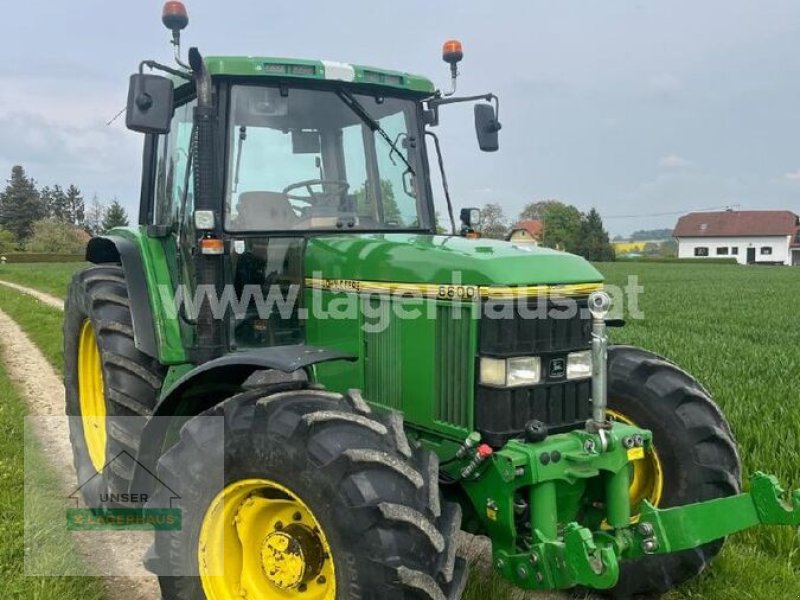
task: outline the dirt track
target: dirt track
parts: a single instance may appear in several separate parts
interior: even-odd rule
[[[33,297],[47,305],[63,311],[64,305],[64,301],[58,298],[40,291],[22,286],[11,282],[0,280],[0,285],[10,288]]]
[[[87,532],[75,535],[78,549],[90,573],[99,575],[104,573],[129,574],[129,577],[103,577],[109,598],[116,600],[153,600],[159,598],[156,580],[143,569],[142,558],[150,542],[151,534],[128,532]],[[38,349],[13,320],[0,310],[0,354],[9,376],[28,403],[30,416],[63,416],[65,403],[63,383]],[[73,465],[66,419],[45,418],[31,420],[45,456],[59,477],[65,499],[75,491],[77,481]],[[37,293],[37,299],[48,304],[63,307],[63,301]]]

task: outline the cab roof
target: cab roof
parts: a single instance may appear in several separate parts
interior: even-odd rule
[[[361,65],[321,60],[315,60],[269,57],[230,57],[212,56],[204,59],[211,76],[295,78],[303,80],[340,81],[358,84],[375,85],[424,94],[433,94],[436,90],[432,81],[419,75]]]

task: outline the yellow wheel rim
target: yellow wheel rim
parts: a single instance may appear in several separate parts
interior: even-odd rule
[[[662,498],[664,483],[664,476],[661,462],[655,447],[646,453],[644,458],[633,462],[633,470],[630,491],[630,500],[632,509],[636,511],[643,500],[647,500],[655,506],[659,505]],[[619,422],[634,426],[639,426],[628,417],[616,411],[609,409],[607,414]],[[638,521],[638,514],[633,518]]]
[[[79,401],[80,413],[85,443],[92,465],[97,472],[101,472],[105,464],[107,439],[106,420],[107,413],[105,401],[101,358],[94,330],[89,320],[86,320],[81,329],[78,348],[78,367]]]
[[[198,546],[199,574],[207,600],[239,600],[243,598],[279,600],[336,600],[336,586],[334,564],[330,547],[319,522],[305,503],[286,487],[266,479],[245,479],[229,485],[211,502],[202,522]]]

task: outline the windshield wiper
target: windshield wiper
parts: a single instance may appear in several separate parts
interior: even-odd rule
[[[378,121],[373,118],[362,104],[353,96],[349,92],[339,89],[336,93],[349,108],[374,132],[378,133],[385,141],[391,149],[390,155],[397,154],[406,166],[409,172],[414,176],[416,176],[415,170],[405,156],[399,149],[396,144],[385,130],[381,126]]]

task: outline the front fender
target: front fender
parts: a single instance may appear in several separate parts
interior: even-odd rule
[[[139,493],[143,492],[143,478],[154,473],[157,462],[161,454],[171,420],[187,395],[207,387],[210,391],[193,409],[190,414],[197,414],[238,392],[254,373],[267,370],[278,371],[286,375],[284,383],[292,381],[291,374],[305,370],[316,364],[338,360],[356,361],[357,357],[334,350],[306,345],[292,345],[257,349],[245,352],[233,353],[207,362],[193,369],[181,377],[163,393],[153,412],[153,418],[149,419],[142,433],[142,441],[135,465],[135,470],[130,489]],[[256,382],[257,388],[265,384]]]
[[[145,271],[139,246],[133,242],[123,237],[110,235],[92,238],[87,245],[86,260],[94,264],[103,264],[107,263],[120,264],[123,270],[130,300],[130,307],[133,325],[135,347],[143,353],[155,359],[159,359],[158,345],[156,335],[155,324],[149,300],[149,293]]]

